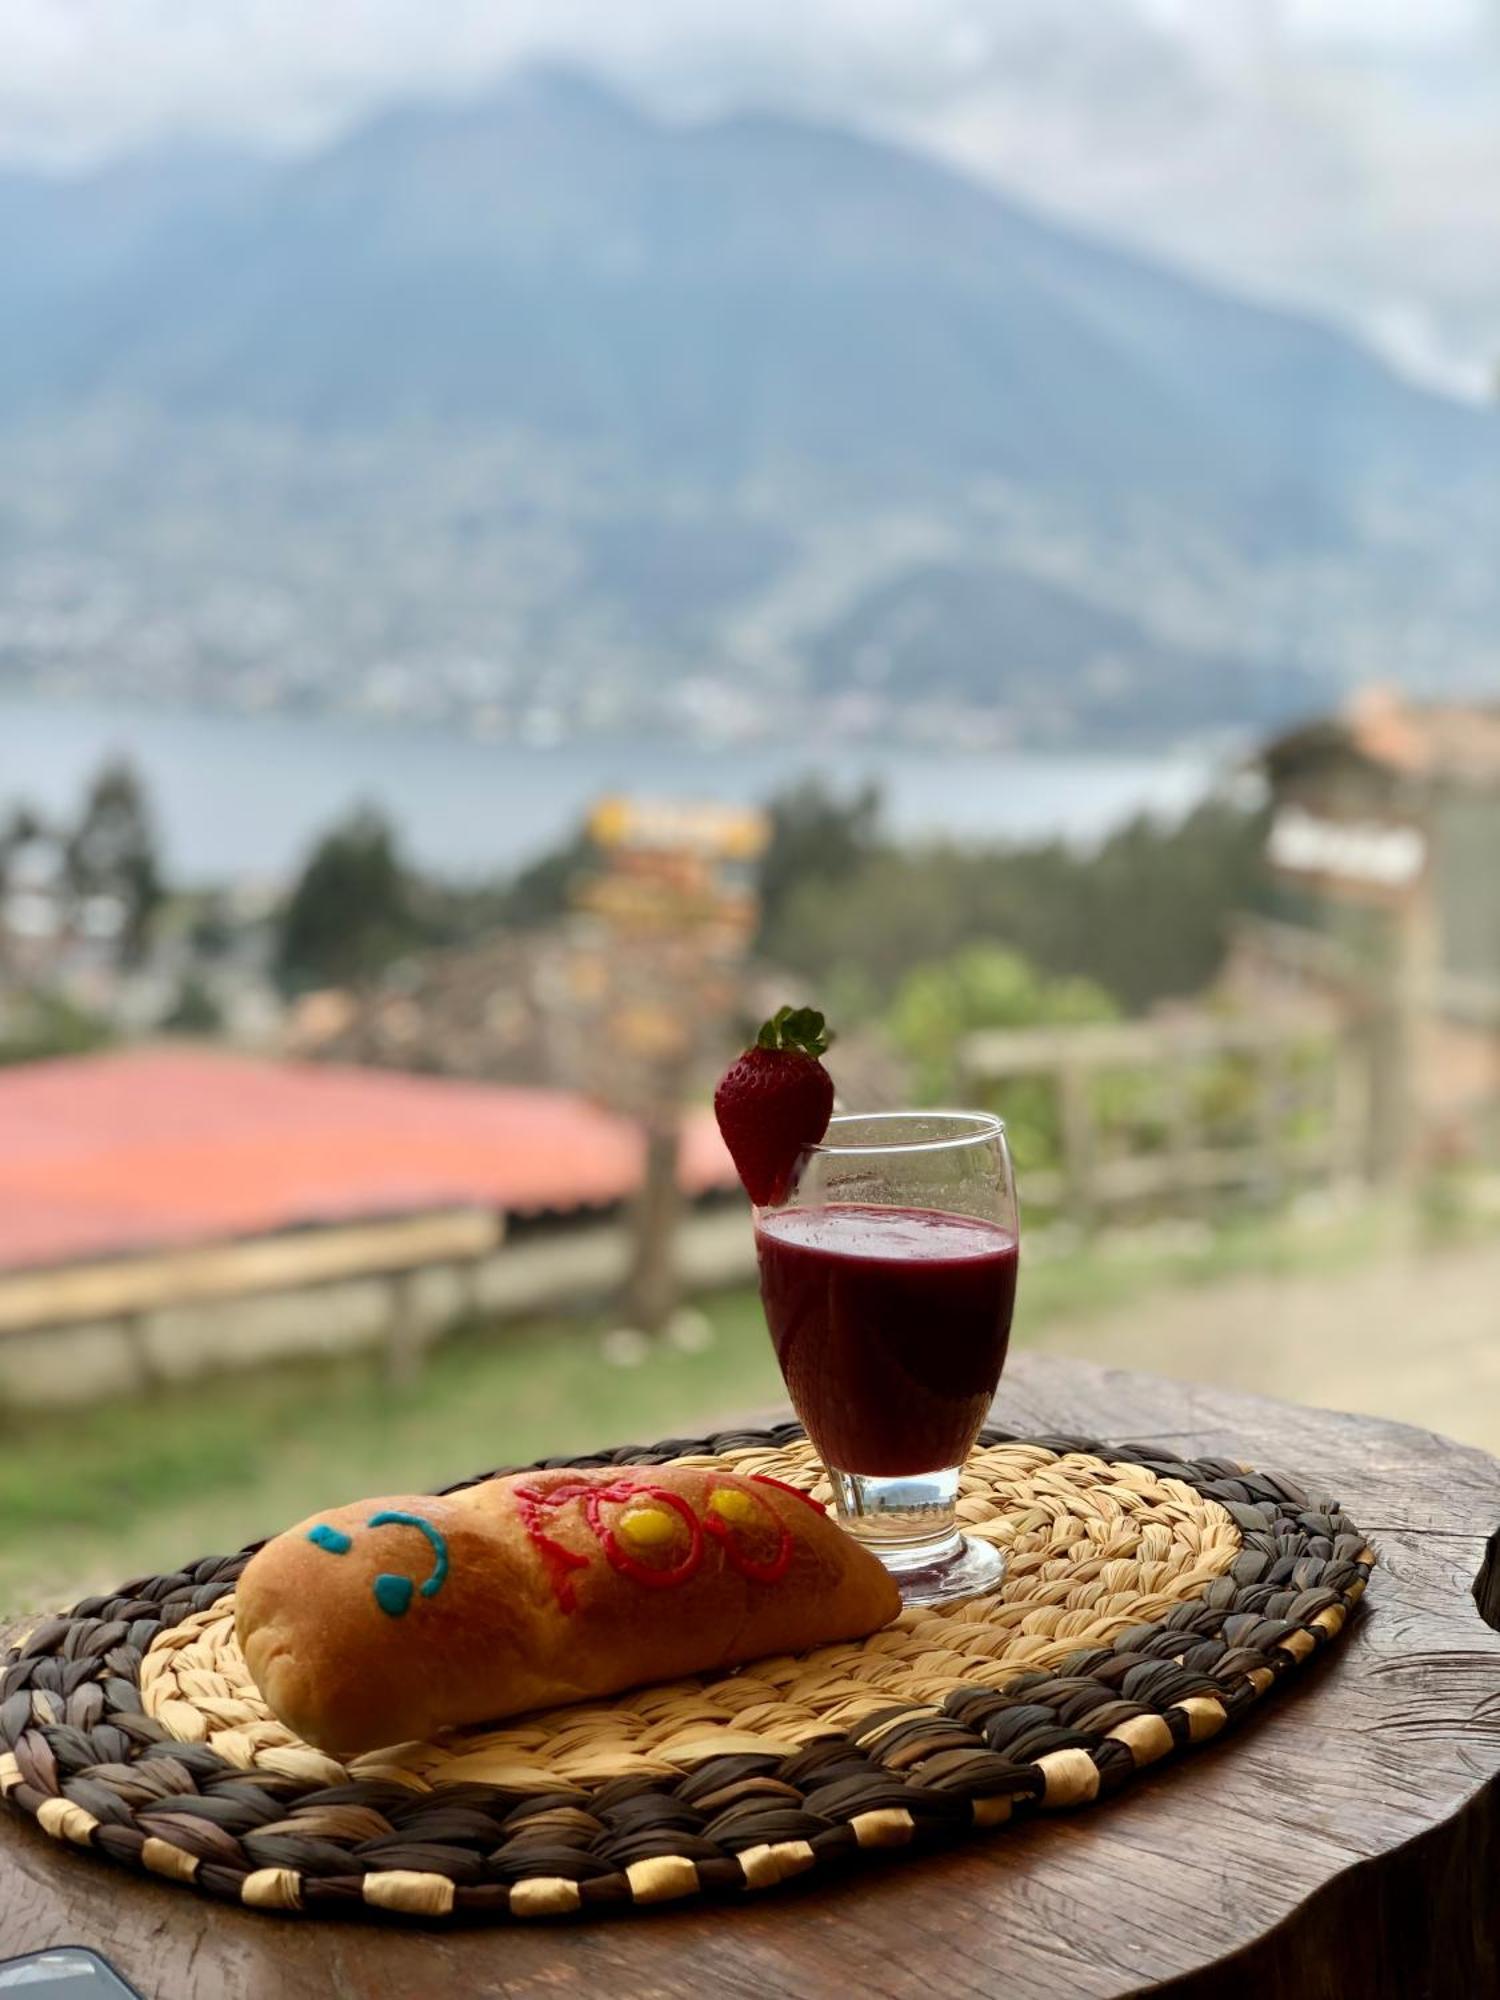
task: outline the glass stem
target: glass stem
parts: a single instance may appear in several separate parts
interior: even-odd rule
[[[902,1477],[878,1477],[843,1472],[829,1467],[838,1519],[847,1530],[878,1553],[889,1569],[924,1567],[956,1550],[961,1546],[955,1510],[960,1468],[955,1468]]]

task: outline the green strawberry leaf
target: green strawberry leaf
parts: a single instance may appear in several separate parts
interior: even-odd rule
[[[799,1052],[818,1059],[827,1051],[833,1039],[821,1012],[810,1007],[794,1008],[788,1005],[780,1008],[774,1016],[761,1025],[755,1045],[763,1049]]]

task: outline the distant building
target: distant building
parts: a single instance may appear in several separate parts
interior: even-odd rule
[[[0,1411],[155,1391],[163,1383],[279,1359],[384,1350],[394,1379],[408,1380],[428,1342],[469,1317],[493,1321],[553,1312],[615,1295],[627,1270],[628,1234],[620,1218],[641,1185],[645,1148],[639,1129],[573,1093],[350,1069],[252,1060],[198,1047],[164,1046],[0,1068]],[[678,1183],[692,1206],[682,1250],[696,1283],[743,1282],[754,1265],[744,1204],[715,1201],[738,1184],[709,1110],[702,1106],[686,1119]]]
[[[567,1020],[554,1003],[561,972],[559,943],[546,935],[499,933],[466,945],[437,950],[403,960],[362,990],[326,989],[303,996],[290,1010],[281,1040],[286,1053],[299,1058],[508,1083],[551,1083],[568,1074],[562,1039]]]
[[[1361,693],[1343,713],[1283,734],[1260,753],[1270,792],[1264,915],[1241,925],[1228,974],[1230,986],[1258,1006],[1319,1002],[1372,1040],[1374,1088],[1386,1098],[1375,1124],[1377,1142],[1409,1162],[1476,1150],[1500,1103],[1500,706],[1416,706],[1381,688]]]
[[[116,958],[128,915],[122,899],[113,894],[78,895],[70,879],[64,842],[58,836],[39,829],[27,832],[0,849],[0,973],[20,983],[51,984],[70,975],[87,974]]]

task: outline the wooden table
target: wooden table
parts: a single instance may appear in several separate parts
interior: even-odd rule
[[[1500,1464],[1483,1454],[1411,1428],[1022,1355],[1006,1375],[996,1418],[1017,1430],[1173,1441],[1183,1455],[1228,1455],[1302,1475],[1336,1493],[1382,1552],[1361,1616],[1348,1638],[1234,1735],[1136,1785],[1105,1808],[1036,1821],[946,1854],[728,1908],[667,1910],[573,1928],[410,1931],[257,1916],[141,1880],[55,1846],[30,1825],[0,1813],[0,1958],[60,1942],[92,1943],[157,2000],[491,2000],[587,1993],[622,2000],[803,2000],[857,1993],[871,2000],[1074,2000],[1147,1991],[1225,2000],[1348,2000],[1500,1994],[1500,1631],[1500,1503]]]

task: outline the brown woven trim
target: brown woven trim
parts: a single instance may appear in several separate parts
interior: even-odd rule
[[[1180,1486],[1224,1509],[1240,1539],[1229,1566],[1156,1617],[1040,1665],[955,1685],[937,1701],[900,1700],[787,1750],[758,1745],[596,1783],[549,1778],[431,1785],[420,1772],[394,1763],[363,1777],[322,1759],[316,1773],[298,1764],[295,1744],[252,1747],[178,1740],[142,1700],[142,1662],[158,1637],[214,1611],[254,1550],[134,1583],[39,1625],[0,1670],[0,1793],[54,1837],[255,1909],[318,1914],[388,1912],[426,1920],[602,1914],[631,1904],[757,1890],[867,1852],[920,1850],[1027,1812],[1106,1798],[1142,1767],[1219,1733],[1336,1636],[1365,1588],[1374,1552],[1335,1504],[1223,1460],[1176,1461],[1148,1447],[1048,1437],[1024,1442],[1060,1469],[1076,1456]],[[548,1463],[659,1463],[689,1455],[782,1454],[801,1440],[793,1425]],[[1019,1445],[990,1432],[983,1445]]]

